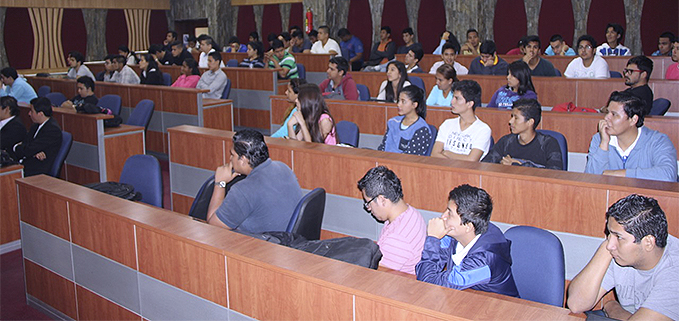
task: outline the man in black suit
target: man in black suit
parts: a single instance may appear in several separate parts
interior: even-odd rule
[[[26,136],[26,128],[19,117],[19,109],[16,98],[10,96],[0,97],[0,149],[8,151],[12,149],[14,145],[24,140]]]
[[[52,109],[50,101],[46,98],[42,97],[31,100],[31,108],[29,115],[34,124],[30,128],[26,137],[23,142],[16,144],[13,149],[14,156],[24,165],[24,176],[29,176],[48,173],[60,148],[62,140],[62,133],[57,121],[52,118]]]

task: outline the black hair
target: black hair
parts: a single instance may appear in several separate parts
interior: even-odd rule
[[[474,32],[477,33],[478,36],[478,31],[476,29],[472,28],[470,30],[469,28],[466,32],[466,36],[468,37],[470,33]]]
[[[342,38],[346,36],[351,35],[351,32],[346,28],[342,28],[340,29],[339,29],[337,34],[339,38]]]
[[[483,189],[471,186],[467,184],[463,184],[454,188],[449,194],[448,199],[456,204],[457,208],[456,212],[460,217],[462,224],[472,223],[474,227],[476,236],[482,234],[488,230],[488,225],[492,213],[493,205],[490,195]]]
[[[294,25],[290,27],[289,30],[299,30],[301,31],[302,30],[298,25]]]
[[[529,90],[535,92],[535,88],[532,82],[532,79],[530,67],[522,60],[518,60],[509,64],[508,69],[512,76],[519,80],[519,88],[516,89],[518,94],[521,95],[525,94]]]
[[[83,63],[85,59],[82,53],[81,53],[77,51],[70,51],[68,55],[76,60],[76,62],[78,62]]]
[[[414,85],[410,85],[403,88],[400,93],[405,93],[412,102],[417,103],[417,106],[415,110],[418,116],[426,120],[426,99],[425,95],[424,90]]]
[[[163,51],[163,47],[161,45],[157,44],[151,44],[148,50],[148,53],[151,54],[155,54],[159,52]]]
[[[517,44],[517,47],[525,47],[527,43],[527,36],[524,36],[520,38]]]
[[[317,37],[318,35],[318,31],[313,29],[307,34],[311,37]]]
[[[51,117],[52,115],[52,105],[49,99],[45,97],[40,97],[36,98],[33,98],[30,102],[30,103],[37,114],[41,112],[47,117]]]
[[[125,65],[127,60],[125,56],[121,55],[114,55],[112,59],[112,61],[115,61],[116,63]]]
[[[304,35],[302,31],[300,30],[296,30],[292,32],[291,37],[293,38],[304,39]]]
[[[124,45],[120,45],[119,47],[118,45],[118,51],[121,51],[125,53],[131,53],[131,51],[128,46]]]
[[[173,37],[173,38],[177,39],[178,35],[176,31],[170,30],[169,29],[166,33],[166,35],[169,33],[171,33]]]
[[[645,236],[650,235],[655,238],[655,245],[660,248],[665,248],[667,243],[668,229],[667,221],[665,213],[654,198],[644,196],[635,194],[631,194],[619,200],[609,207],[606,213],[606,220],[613,218],[617,223],[621,225],[626,232],[633,235],[635,239],[634,243],[640,243]],[[606,227],[606,236],[610,233]]]
[[[535,130],[538,126],[541,120],[541,106],[539,102],[535,99],[522,98],[517,100],[513,103],[512,108],[519,110],[526,121],[532,119],[534,120],[533,129]]]
[[[206,44],[210,44],[215,51],[221,51],[221,48],[219,48],[219,45],[215,42],[213,38],[205,34],[201,34],[197,39],[199,42],[204,41],[205,41]]]
[[[364,193],[366,197],[372,198],[381,195],[393,203],[395,203],[403,199],[403,192],[401,182],[397,175],[390,169],[384,166],[378,166],[368,170],[366,174],[358,181],[357,185],[358,189]]]
[[[267,37],[267,41],[270,42],[274,41],[272,40],[276,40],[278,39],[278,35],[274,33],[270,33]]]
[[[282,37],[285,41],[289,41],[291,40],[291,36],[289,32],[283,32],[278,36]]]
[[[209,52],[208,56],[213,58],[214,60],[222,62],[222,57],[220,52],[214,51],[210,53]]]
[[[459,54],[461,47],[459,43],[455,37],[451,34],[448,41],[443,45],[441,52],[442,54],[448,49],[453,49],[455,54]]]
[[[590,42],[591,46],[594,48],[598,47],[597,46],[597,43],[595,39],[590,35],[586,35],[583,35],[578,38],[577,45],[576,47],[580,47],[580,44],[582,41],[586,41]]]
[[[13,78],[15,81],[18,77],[18,74],[16,70],[12,67],[6,67],[1,70],[0,69],[0,74],[8,78]]]
[[[112,54],[108,54],[110,55],[106,55],[103,60],[111,60],[109,61],[113,62],[116,55]]]
[[[615,91],[611,93],[608,101],[607,106],[612,102],[616,102],[622,104],[625,112],[628,117],[631,118],[635,115],[639,116],[636,125],[637,128],[643,126],[644,120],[646,113],[646,109],[644,101],[632,94],[628,92],[622,91]]]
[[[187,38],[187,42],[197,42],[197,38],[193,35],[191,35]]]
[[[269,157],[269,153],[268,148],[264,140],[264,137],[261,133],[251,129],[244,129],[236,132],[233,136],[233,149],[239,157],[244,156],[248,161],[251,168],[254,168],[266,161]]]
[[[555,34],[551,36],[549,41],[551,42],[558,41],[563,41],[563,37],[559,34]]]
[[[397,101],[399,95],[403,87],[404,82],[408,80],[408,76],[405,64],[399,61],[393,60],[395,61],[390,61],[387,65],[387,71],[390,65],[395,65],[399,72],[400,76],[399,82],[397,86],[398,90],[395,94],[393,90],[393,85],[391,81],[387,81],[385,92],[385,99],[392,102]]]
[[[300,86],[305,84],[308,82],[304,79],[300,78],[294,78],[289,80],[289,86],[295,94],[299,94],[299,92]],[[283,117],[282,118],[281,122],[285,123],[285,121],[291,113],[294,108],[296,108],[295,104],[292,104],[285,112]]]
[[[272,43],[271,48],[275,50],[279,48],[283,48],[284,46],[283,42],[276,38],[277,39],[272,40]]]
[[[13,116],[18,116],[20,115],[20,111],[17,100],[14,97],[10,96],[2,96],[4,97],[0,97],[0,105],[2,109],[10,108],[10,115]]]
[[[238,38],[239,37],[233,36],[231,37],[230,38],[228,44],[236,43],[240,44],[240,42]]]
[[[496,50],[496,46],[493,40],[486,40],[481,43],[479,51],[482,54],[487,54],[491,55],[495,54]]]
[[[263,47],[262,43],[258,41],[248,42],[247,46],[249,46],[258,53],[257,54],[258,59],[263,59],[264,50]]]
[[[454,82],[452,88],[452,92],[459,91],[464,98],[467,102],[471,101],[474,103],[472,109],[475,110],[477,106],[481,106],[481,98],[482,90],[480,86],[476,81],[472,80],[463,80],[458,82]]]
[[[412,28],[410,27],[405,28],[402,32],[402,34],[405,34],[406,33],[412,36],[413,34],[414,36],[414,32]]]
[[[187,57],[189,58],[184,59],[184,62],[191,71],[191,74],[194,75],[200,75],[200,71],[198,67],[198,62],[197,64],[196,60],[191,57]]]
[[[437,68],[436,73],[440,74],[445,78],[450,80],[451,79],[455,82],[460,81],[457,77],[456,71],[453,66],[447,64],[443,64]]]
[[[95,89],[95,82],[88,76],[81,76],[75,81],[78,83],[82,83],[85,87],[91,89],[93,92]]]
[[[646,72],[646,80],[647,82],[650,78],[651,74],[653,70],[653,61],[649,58],[645,56],[641,55],[639,56],[635,56],[631,58],[627,61],[627,65],[634,64],[636,64],[638,69],[643,71]]]
[[[609,31],[608,30],[608,28],[613,28],[613,30],[620,36],[617,40],[616,38],[617,43],[621,43],[625,35],[625,31],[623,27],[619,24],[615,23],[609,23],[606,27],[605,32]]]
[[[176,47],[177,46],[181,46],[183,49],[183,43],[180,41],[175,41],[170,44],[170,48]]]
[[[660,38],[669,38],[670,44],[676,41],[676,37],[672,32],[666,31],[667,32],[663,32],[659,37]]]
[[[349,64],[346,58],[339,56],[335,56],[329,60],[329,63],[336,64],[338,71],[342,71],[344,76],[346,75],[349,69]]]
[[[323,143],[324,139],[320,126],[320,119],[323,114],[327,114],[330,118],[333,124],[333,130],[336,123],[330,112],[318,85],[311,83],[306,84],[300,85],[299,90],[298,99],[300,107],[299,110],[303,115],[305,124],[307,127],[311,137],[312,142]]]
[[[525,45],[527,45],[531,42],[537,42],[538,44],[538,48],[541,48],[541,41],[539,37],[540,36],[534,35],[530,35],[526,37],[526,40]]]
[[[321,25],[323,26],[319,26],[318,29],[319,30],[325,30],[325,32],[329,34],[330,30],[330,28],[326,25]]]
[[[413,51],[413,53],[415,57],[418,61],[418,63],[421,61],[424,55],[424,52],[421,46],[417,45],[410,48],[410,51]]]
[[[389,34],[391,34],[391,28],[388,26],[382,26],[380,30],[384,30],[385,31]]]
[[[141,55],[147,63],[147,67],[146,70],[147,72],[153,69],[159,70],[158,69],[158,65],[156,61],[150,53],[145,54]]]
[[[252,31],[251,33],[250,31],[249,37],[251,37],[256,41],[260,40],[259,39],[259,35],[258,32],[254,31]]]

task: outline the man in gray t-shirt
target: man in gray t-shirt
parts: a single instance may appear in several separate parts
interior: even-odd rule
[[[626,320],[632,317],[642,320],[679,320],[679,242],[675,236],[668,235],[666,216],[655,199],[633,194],[618,201],[609,208],[606,214],[607,224],[607,237],[588,264],[569,284],[567,305],[572,312],[578,313],[592,309],[606,293],[615,288],[618,300],[607,301],[603,306],[603,312],[610,318]]]
[[[264,141],[262,134],[253,130],[240,130],[233,137],[233,147],[230,152],[230,162],[218,168],[215,173],[215,184],[213,194],[209,205],[207,220],[209,224],[256,233],[260,233],[268,231],[285,231],[292,216],[293,211],[302,197],[302,192],[294,172],[283,163],[269,159],[268,149]],[[239,175],[247,175],[247,177],[232,185],[227,194],[226,185]]]

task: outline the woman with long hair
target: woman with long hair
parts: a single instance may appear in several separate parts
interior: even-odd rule
[[[290,138],[310,142],[318,142],[333,145],[337,144],[335,122],[331,115],[325,102],[319,87],[314,84],[305,84],[300,86],[296,104],[298,109],[289,120],[287,125]],[[299,126],[299,132],[295,133],[295,126]]]
[[[377,99],[382,100],[386,100],[392,102],[397,102],[401,89],[412,84],[409,81],[405,65],[401,62],[397,61],[390,61],[387,66],[387,80],[383,81],[380,87],[378,94]]]
[[[250,68],[263,68],[265,67],[263,59],[264,59],[264,53],[262,44],[259,42],[249,42],[247,45],[247,57],[239,65],[239,67]]]
[[[198,63],[192,58],[186,58],[182,64],[181,69],[181,75],[177,79],[172,85],[172,87],[191,88],[195,88],[197,84],[200,79],[200,72],[198,68]]]
[[[139,66],[141,70],[140,84],[155,85],[165,85],[162,73],[159,69],[157,63],[153,58],[151,54],[142,54],[139,62]]]
[[[398,102],[398,116],[389,119],[387,123],[387,130],[383,137],[382,143],[379,145],[378,150],[391,152],[420,155],[426,155],[431,143],[432,135],[429,126],[424,119],[424,114],[426,107],[423,90],[416,86],[413,85],[402,88]]]
[[[436,85],[432,89],[425,103],[430,106],[450,106],[453,95],[452,88],[453,83],[459,81],[455,69],[450,65],[444,64],[438,68],[436,72]]]
[[[295,112],[298,110],[296,106],[296,102],[299,92],[300,86],[306,84],[306,80],[300,78],[296,78],[290,80],[288,84],[287,89],[285,93],[288,101],[291,105],[286,111],[283,118],[283,124],[276,132],[271,135],[271,137],[284,137],[288,136],[288,128],[287,124]]]
[[[126,45],[122,45],[118,47],[118,53],[126,58],[126,64],[132,66],[137,64],[136,52],[130,50]]]
[[[519,60],[509,64],[507,79],[507,85],[502,87],[495,92],[490,101],[487,107],[492,107],[508,109],[512,108],[514,102],[520,99],[537,99],[537,95],[532,81],[530,68],[524,61]]]

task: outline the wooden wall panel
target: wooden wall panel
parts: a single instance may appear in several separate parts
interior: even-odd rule
[[[144,147],[144,134],[142,131],[132,134],[110,137],[105,137],[105,143],[107,181],[119,181],[120,176],[125,162],[130,156],[140,154],[145,154]]]
[[[171,112],[192,115],[197,115],[197,95],[186,95],[185,90],[162,90],[162,105],[160,99],[154,100],[156,103],[155,109],[156,108],[165,112]],[[152,96],[143,96],[144,98],[148,99]],[[159,91],[150,88],[149,90],[159,92]]]
[[[242,108],[234,108],[239,115],[239,121],[236,125],[243,127],[247,127],[265,129],[269,129],[271,120],[270,119],[270,114],[269,110],[250,109]]]
[[[139,271],[157,279],[226,307],[227,301],[225,262],[224,255],[198,247],[187,242],[143,228],[137,227]],[[168,262],[175,262],[178,264],[168,264]]]
[[[293,153],[292,149],[282,148],[279,146],[272,145],[268,145],[269,151],[269,155],[272,160],[280,161],[286,164],[289,168],[293,169]]]
[[[271,114],[271,123],[274,124],[282,125],[285,119],[285,115],[289,108],[294,108],[295,103],[290,103],[285,96],[273,96],[270,98],[271,104],[270,102]]]
[[[364,175],[369,169],[375,167],[376,164],[374,160],[364,160],[353,157],[345,157],[335,154],[327,154],[323,156],[323,162],[318,162],[318,155],[310,151],[294,151],[294,160],[295,166],[294,171],[302,188],[311,189],[318,187],[324,187],[328,193],[357,198],[362,197],[355,185]],[[307,143],[312,147],[311,143]]]
[[[194,201],[194,198],[175,193],[172,193],[172,210],[175,212],[182,214],[188,215],[193,201]]]
[[[235,259],[229,258],[227,263],[229,280],[230,308],[236,311],[260,320],[352,320],[352,295],[309,282]]]
[[[599,120],[603,119],[603,115],[597,114],[581,113],[576,117],[569,117],[570,115],[566,113],[559,113],[555,112],[546,117],[543,116],[541,123],[541,128],[553,130],[564,134],[568,144],[568,150],[571,152],[588,153],[589,146],[593,135],[597,132],[598,124]],[[547,116],[545,112],[543,115]]]
[[[65,68],[66,64],[61,43],[61,36],[63,8],[29,8],[29,14],[33,28],[34,40],[34,48],[31,69]]]
[[[128,48],[133,51],[148,50],[150,44],[149,35],[149,26],[151,10],[145,9],[124,9],[125,17],[127,25],[128,37]]]
[[[80,142],[96,146],[98,145],[97,132],[97,122],[89,118],[81,117],[64,117],[64,123],[62,129],[64,131],[71,133],[74,141]]]
[[[99,172],[90,170],[80,167],[67,164],[64,164],[63,168],[61,169],[65,171],[65,178],[70,182],[83,185],[91,183],[100,182]]]
[[[401,320],[405,321],[428,320],[468,320],[464,318],[452,318],[448,316],[444,319],[435,318],[429,315],[422,314],[406,310],[400,307],[386,304],[358,296],[355,298],[355,305],[356,315],[355,320],[358,321],[381,320]]]
[[[0,197],[0,244],[3,244],[20,239],[19,212],[18,206],[17,191],[15,180],[22,177],[21,166],[14,166],[15,173],[5,172],[6,170],[10,172],[10,168],[2,168],[3,172],[0,176],[0,189],[2,192],[2,197]]]
[[[154,102],[154,111],[163,111],[161,101],[161,91],[154,85],[141,85],[139,86],[134,86],[128,87],[130,98],[130,107],[135,107],[140,101],[144,99],[148,99]]]
[[[74,283],[24,258],[24,270],[26,285],[26,293],[29,294],[74,319],[77,319],[75,287]]]
[[[125,265],[135,270],[137,269],[134,225],[125,220],[104,214],[102,210],[97,210],[75,203],[70,203],[72,242],[115,261]]]
[[[611,93],[614,91],[622,91],[626,89],[623,79],[615,79],[610,81],[588,80],[577,80],[577,99],[574,103],[579,107],[585,107],[598,109],[605,106]]]
[[[158,152],[163,153],[167,153],[167,148],[165,144],[165,137],[164,139],[165,133],[149,130],[146,133],[146,149],[149,150]]]
[[[170,138],[170,150],[173,151],[170,155],[170,161],[176,163],[210,170],[214,170],[218,167],[226,163],[229,156],[229,150],[224,147],[224,141],[217,141],[213,139],[185,133],[169,130]],[[197,155],[191,153],[179,152],[185,149],[185,146],[192,146],[197,150],[201,151],[201,155]]]
[[[48,232],[65,240],[70,241],[68,209],[65,201],[59,199],[55,199],[51,196],[31,188],[19,186],[19,195],[20,217],[22,221]]]
[[[79,320],[136,320],[141,321],[141,317],[134,313],[78,285],[76,285],[76,290],[78,302],[77,308]]]
[[[679,199],[664,196],[650,195],[641,192],[637,194],[653,197],[657,200],[659,205],[663,210],[665,212],[668,223],[668,232],[672,235],[679,235]],[[609,206],[621,199],[631,194],[630,192],[610,191],[608,201]],[[606,225],[604,220],[605,216],[602,211],[601,220],[602,224],[601,229]]]
[[[655,99],[660,98],[664,98],[669,99],[672,103],[669,112],[679,112],[679,90],[676,89],[679,85],[679,81],[652,81],[651,85],[653,89]]]
[[[362,108],[360,113],[355,111],[360,103],[347,102],[343,102],[343,104],[329,104],[330,111],[336,121],[345,120],[363,124],[360,128],[361,132],[365,131],[367,133],[375,133],[375,132],[383,134],[386,132],[386,123],[388,119],[385,111],[387,104],[370,104]],[[328,100],[329,103],[334,101]]]
[[[232,119],[233,104],[229,103],[221,106],[211,108],[203,109],[203,127],[217,129],[234,131]]]

